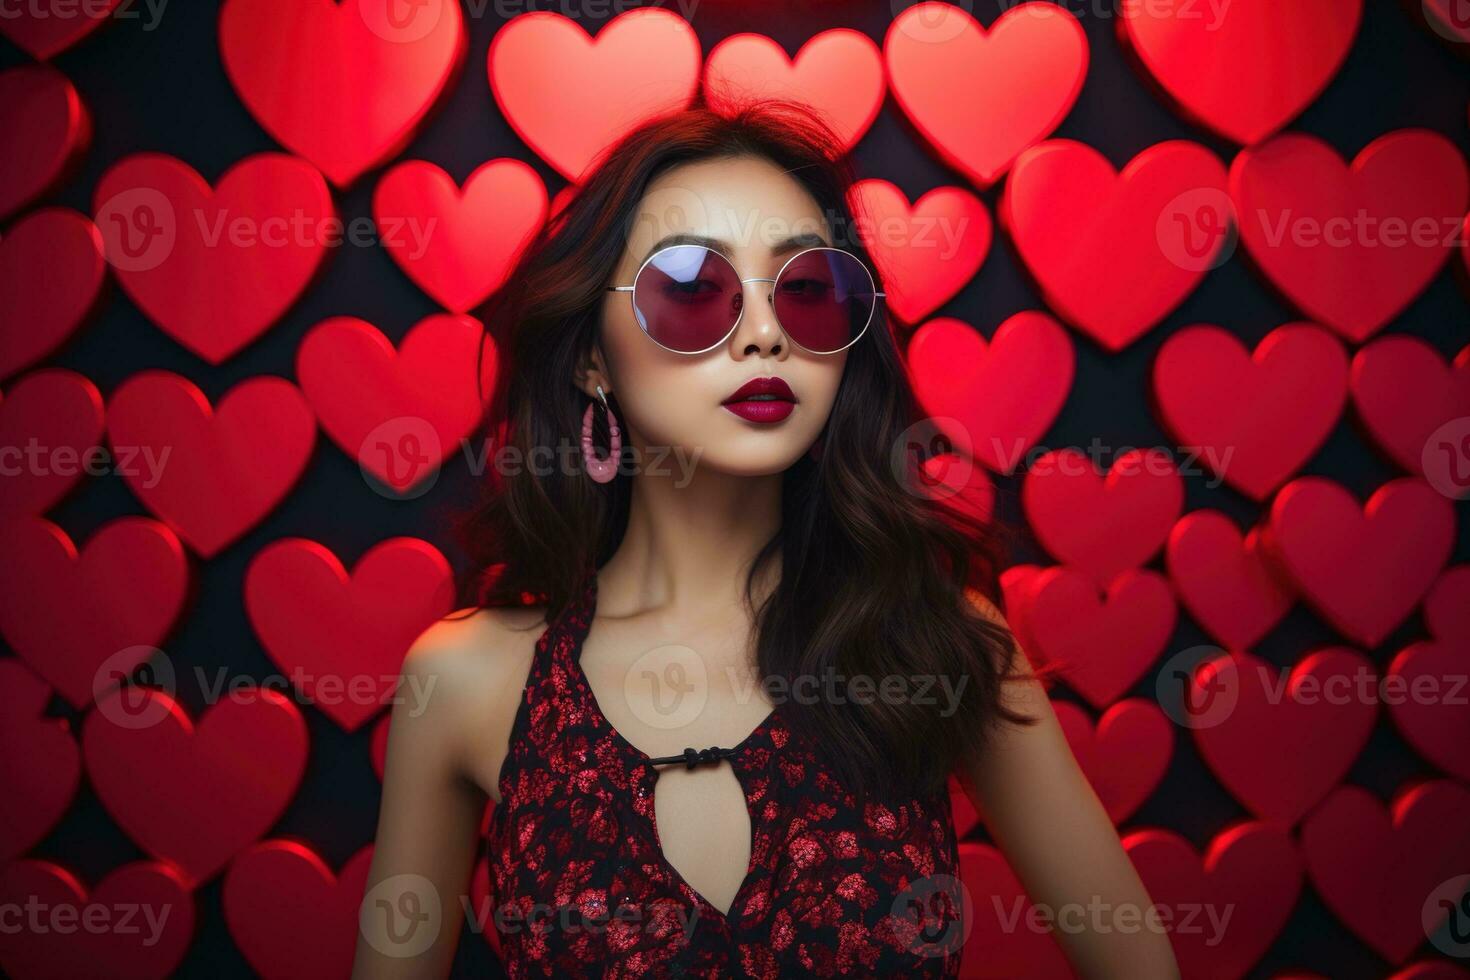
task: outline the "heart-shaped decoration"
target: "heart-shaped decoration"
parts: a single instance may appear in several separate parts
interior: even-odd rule
[[[1394,335],[1377,339],[1359,350],[1352,361],[1351,389],[1356,412],[1377,445],[1397,464],[1412,473],[1423,474],[1426,451],[1433,453],[1429,438],[1438,428],[1455,419],[1470,416],[1470,345],[1462,349],[1452,364],[1447,364],[1434,347],[1416,336]]]
[[[1264,554],[1261,530],[1253,527],[1244,537],[1230,517],[1215,509],[1192,512],[1176,523],[1168,538],[1165,554],[1168,574],[1182,603],[1194,619],[1219,642],[1229,649],[1249,650],[1279,623],[1294,604],[1294,594]]]
[[[900,321],[913,325],[955,295],[979,270],[989,252],[993,235],[992,220],[982,201],[973,194],[959,187],[938,187],[927,192],[911,204],[901,190],[887,180],[861,179],[851,189],[848,202],[857,222],[857,232],[878,268],[887,307]]]
[[[1119,455],[1106,475],[1079,449],[1054,450],[1044,455],[1029,468],[1020,494],[1026,521],[1043,547],[1061,562],[1089,575],[1097,585],[1105,584],[1121,572],[1145,564],[1159,551],[1179,517],[1183,506],[1183,483],[1172,460],[1163,449],[1133,449]]]
[[[1099,711],[1117,700],[1139,681],[1164,649],[1177,621],[1177,608],[1166,581],[1159,573],[1143,569],[1122,572],[1100,593],[1087,576],[1064,565],[1041,572],[1030,585],[1030,597],[1024,617],[1035,655],[1059,669],[1061,679]]]
[[[886,90],[882,54],[869,36],[846,27],[824,31],[806,41],[792,59],[776,41],[763,35],[745,32],[725,38],[712,49],[705,63],[703,86],[707,103],[718,112],[729,114],[742,104],[767,99],[789,99],[813,108],[831,128],[845,151],[856,145],[877,117]]]
[[[229,81],[253,117],[281,145],[312,162],[338,187],[346,189],[363,173],[402,152],[460,71],[468,43],[458,0],[418,0],[402,8],[376,0],[224,0],[219,17],[220,58]]]
[[[987,473],[965,455],[945,451],[931,456],[921,466],[921,486],[934,498],[944,500],[946,504],[957,509],[982,523],[989,523],[993,517],[995,488]]]
[[[106,270],[103,238],[97,227],[82,213],[66,208],[48,207],[30,213],[14,223],[0,239],[0,323],[24,325],[24,329],[0,330],[0,378],[13,374],[54,352],[98,308]]]
[[[300,842],[271,839],[249,848],[232,862],[223,879],[221,901],[228,932],[258,975],[266,978],[350,976],[358,932],[359,908],[363,900],[373,851],[372,845],[361,849],[349,859],[337,876],[319,856]]]
[[[1001,574],[1000,581],[1004,603],[1004,614],[1013,635],[1024,650],[1031,651],[1035,647],[1025,626],[1025,618],[1031,595],[1031,590],[1037,576],[1044,570],[1042,566],[1031,564],[1023,564],[1010,567]]]
[[[1460,643],[1470,643],[1470,564],[1460,564],[1447,569],[1439,578],[1429,592],[1424,601],[1423,614],[1430,633],[1438,639]]]
[[[101,699],[83,723],[82,742],[88,777],[105,808],[138,846],[155,857],[176,862],[196,886],[205,881],[272,827],[294,795],[305,769],[308,749],[307,726],[297,706],[273,688],[229,687],[196,726],[178,704],[164,692],[143,687],[118,690]]]
[[[1395,656],[1388,669],[1389,683],[1400,695],[1388,699],[1389,713],[1400,732],[1419,754],[1445,772],[1470,782],[1470,759],[1463,748],[1470,743],[1470,712],[1466,706],[1465,678],[1470,677],[1470,643],[1462,639],[1457,642],[1445,640],[1425,641],[1412,644]]]
[[[1075,977],[1050,927],[1039,920],[1025,890],[1003,855],[992,846],[974,842],[959,843],[959,876],[963,885],[964,940],[960,977],[994,980],[1024,976],[1030,980],[1068,980]]]
[[[688,106],[698,90],[701,66],[701,44],[689,22],[670,10],[646,6],[621,13],[604,24],[593,39],[577,21],[549,10],[518,14],[496,32],[489,47],[488,78],[496,102],[507,121],[528,146],[566,178],[577,183],[603,153],[627,133],[649,119]]]
[[[171,631],[181,612],[189,590],[189,565],[182,544],[170,529],[145,517],[120,517],[94,532],[80,554],[67,533],[43,518],[22,518],[0,523],[0,634],[28,665],[76,709],[90,705],[95,694],[114,686],[151,655]]]
[[[497,350],[480,323],[469,316],[444,314],[427,317],[408,332],[397,351],[376,327],[354,317],[336,317],[321,322],[308,332],[297,351],[296,371],[304,394],[331,440],[393,493],[407,495],[436,472],[439,464],[460,449],[481,418],[484,403],[477,389],[476,360],[484,344],[484,365],[478,383],[488,399],[493,389]]]
[[[1073,754],[1115,824],[1125,822],[1160,784],[1168,768],[1174,745],[1173,725],[1155,703],[1143,698],[1130,698],[1111,705],[1094,726],[1084,709],[1070,702],[1052,701],[1055,712]]]
[[[89,3],[66,7],[49,7],[43,4],[22,4],[8,10],[0,20],[0,33],[40,61],[45,61],[78,43],[82,39],[112,20],[113,14],[124,0],[96,0]]]
[[[92,120],[75,87],[65,75],[47,65],[33,65],[0,72],[0,218],[4,218],[57,188],[77,168],[91,140]]]
[[[1183,115],[1240,144],[1252,144],[1268,137],[1287,124],[1322,93],[1341,68],[1357,34],[1362,16],[1362,0],[1299,0],[1288,5],[1266,0],[1246,0],[1208,9],[1194,5],[1194,0],[1124,0],[1118,25],[1120,37]],[[1237,67],[1228,73],[1215,70],[1223,63]]]
[[[23,375],[0,400],[0,453],[14,453],[17,459],[26,459],[34,447],[41,447],[45,453],[28,466],[19,466],[5,478],[6,493],[0,500],[0,519],[41,514],[64,497],[92,467],[102,467],[100,444],[104,424],[102,396],[94,384],[82,375],[68,369],[52,368]]]
[[[945,161],[983,189],[996,181],[1026,148],[1048,137],[1074,107],[1086,77],[1090,56],[1087,38],[1078,20],[1064,8],[1048,3],[1023,3],[1006,10],[987,32],[963,6],[923,1],[903,10],[889,27],[883,44],[890,90],[905,115]]]
[[[980,822],[979,814],[961,782],[951,773],[947,779],[946,783],[950,798],[951,814],[957,838],[963,840]]]
[[[1182,975],[1193,980],[1238,980],[1258,962],[1287,923],[1302,887],[1302,861],[1284,827],[1266,822],[1238,823],[1213,838],[1202,859],[1184,838],[1169,830],[1147,830],[1129,834],[1122,843],[1153,902],[1171,912],[1169,933]]]
[[[1242,151],[1231,164],[1229,184],[1245,249],[1268,280],[1309,318],[1333,329],[1353,344],[1361,344],[1404,310],[1428,285],[1448,259],[1457,229],[1470,203],[1470,175],[1459,149],[1447,137],[1428,129],[1406,129],[1381,136],[1362,150],[1349,168],[1329,144],[1313,135],[1290,133]]]
[[[1345,349],[1330,332],[1310,324],[1289,324],[1272,330],[1251,353],[1230,332],[1212,325],[1191,326],[1170,336],[1159,350],[1152,369],[1152,390],[1161,420],[1181,444],[1200,451],[1200,461],[1223,480],[1257,502],[1263,500],[1316,453],[1334,428],[1347,397],[1349,367]]]
[[[1449,915],[1448,902],[1434,909],[1435,921],[1425,922],[1426,908],[1435,892],[1470,866],[1470,835],[1446,831],[1470,826],[1470,790],[1450,779],[1417,784],[1397,795],[1389,809],[1361,787],[1342,786],[1303,823],[1300,845],[1312,883],[1326,905],[1361,939],[1391,963],[1402,964]]]
[[[503,958],[500,953],[499,930],[495,925],[494,912],[494,897],[490,882],[488,858],[482,855],[477,860],[472,874],[470,886],[470,897],[476,917],[476,923],[485,922],[485,927],[477,930],[497,956]]]
[[[190,884],[178,870],[165,862],[137,861],[115,869],[90,891],[71,872],[47,860],[22,859],[0,868],[0,904],[17,911],[17,923],[0,931],[0,965],[7,976],[19,978],[67,978],[106,975],[111,977],[160,978],[174,975],[193,939],[196,911]],[[51,928],[20,927],[20,909],[40,909]],[[99,927],[98,922],[116,927]]]
[[[1363,507],[1344,488],[1322,477],[1301,477],[1286,486],[1275,498],[1270,513],[1266,551],[1291,578],[1299,592],[1339,633],[1367,647],[1376,647],[1413,610],[1449,559],[1455,535],[1455,512],[1450,501],[1416,478],[1399,478],[1379,487]],[[1374,575],[1363,575],[1363,569],[1375,569]]]
[[[281,539],[265,547],[252,559],[245,575],[244,598],[251,624],[269,656],[292,680],[305,702],[313,704],[346,731],[354,731],[371,718],[395,691],[404,654],[423,631],[454,608],[453,572],[444,556],[433,546],[417,538],[399,537],[380,542],[363,555],[350,576],[333,552],[316,542],[298,538]],[[404,690],[403,696],[426,698],[429,692]]]
[[[1193,673],[1186,707],[1193,721],[1191,727],[1202,758],[1230,793],[1257,816],[1294,824],[1342,779],[1367,742],[1376,717],[1376,700],[1351,694],[1379,681],[1372,662],[1349,648],[1329,648],[1307,655],[1283,679],[1271,664],[1249,653],[1226,653],[1201,663]],[[1290,752],[1279,751],[1281,745],[1293,746]]]
[[[975,458],[995,472],[1011,474],[1054,421],[1071,389],[1076,358],[1068,333],[1047,314],[1036,311],[1022,311],[1001,324],[990,342],[963,321],[947,317],[931,320],[914,332],[907,349],[908,370],[919,402],[959,452]]]
[[[20,856],[45,837],[71,804],[80,781],[81,756],[67,720],[45,716],[52,691],[16,658],[0,659],[0,684],[7,693],[7,710],[0,714],[0,778],[8,789],[0,804],[0,861],[8,861]]]
[[[1413,5],[1424,18],[1429,27],[1441,38],[1459,46],[1470,45],[1470,11],[1467,11],[1462,0],[1413,0]]]
[[[1178,307],[1217,263],[1229,241],[1230,213],[1224,165],[1209,150],[1185,140],[1166,141],[1143,151],[1118,173],[1099,151],[1074,140],[1052,140],[1023,152],[1003,190],[999,210],[1000,220],[1050,308],[1113,354],[1127,347]]]
[[[192,381],[171,372],[149,369],[133,375],[115,390],[107,407],[109,441],[115,455],[126,454],[137,462],[120,474],[148,509],[172,526],[201,557],[211,558],[256,525],[282,500],[303,472],[315,443],[316,421],[300,392],[285,379],[267,376],[249,379],[233,387],[214,408]]]
[[[222,363],[274,324],[307,288],[340,232],[330,192],[319,171],[299,158],[279,153],[257,154],[233,164],[213,189],[193,168],[170,156],[149,152],[131,156],[112,166],[98,182],[94,196],[94,212],[103,236],[106,256],[123,289],[148,317],[175,340],[212,365]]]
[[[372,209],[389,255],[417,285],[449,311],[463,313],[483,302],[503,283],[525,243],[541,228],[547,218],[548,200],[545,186],[534,170],[519,160],[498,157],[476,168],[460,189],[443,169],[427,161],[409,161],[391,168],[373,190]]]

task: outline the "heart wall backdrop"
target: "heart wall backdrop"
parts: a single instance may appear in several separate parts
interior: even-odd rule
[[[966,230],[942,263],[914,247],[875,247],[916,386],[939,431],[926,466],[936,481],[1028,531],[1006,580],[1008,615],[1033,656],[1068,667],[1053,693],[1069,737],[1156,902],[1233,909],[1224,937],[1179,931],[1175,946],[1186,977],[1462,978],[1470,847],[1470,711],[1453,679],[1470,674],[1470,247],[1466,243],[1470,20],[1452,0],[1275,0],[931,4],[706,0],[659,8],[421,3],[406,29],[381,2],[314,0],[92,5],[102,19],[52,15],[40,0],[0,18],[0,444],[7,461],[1,497],[0,903],[173,909],[149,943],[124,928],[0,930],[0,967],[9,976],[347,976],[377,813],[386,698],[404,648],[453,602],[443,512],[467,499],[475,478],[458,441],[474,422],[475,309],[498,287],[519,243],[609,140],[634,120],[640,88],[687,100],[705,80],[734,80],[815,100],[854,147],[864,208],[911,228],[941,220]],[[1052,941],[980,919],[966,952],[967,976],[1066,977]],[[967,886],[981,908],[1020,889],[971,808],[957,800]],[[492,936],[464,931],[455,975],[500,976]],[[1272,697],[1272,684],[1346,689],[1364,676],[1380,685],[1346,698]],[[337,219],[343,240],[251,237]],[[221,242],[170,213],[243,217]],[[1384,248],[1394,220],[1432,233]],[[1440,696],[1390,697],[1415,682]],[[1342,230],[1332,245],[1295,230]]]

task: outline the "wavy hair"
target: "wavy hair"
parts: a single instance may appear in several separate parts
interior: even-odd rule
[[[962,695],[951,714],[915,698],[815,699],[778,704],[785,725],[817,746],[858,800],[937,792],[962,760],[977,753],[999,720],[1034,723],[1003,704],[1002,685],[1020,652],[1008,630],[977,610],[970,589],[1004,608],[998,581],[1005,528],[977,518],[942,494],[933,493],[908,442],[922,422],[891,327],[881,305],[867,334],[850,349],[817,460],[804,456],[784,473],[781,528],[760,550],[743,586],[757,635],[757,676],[792,683],[798,679],[898,677],[915,684],[945,680]],[[581,469],[578,445],[586,396],[572,380],[599,332],[603,298],[648,184],[668,168],[695,161],[751,155],[769,160],[800,182],[828,217],[837,241],[877,271],[856,230],[849,194],[856,179],[851,163],[827,125],[800,103],[764,99],[717,111],[701,102],[644,123],[606,150],[565,203],[524,247],[503,288],[477,313],[497,345],[495,382],[479,432],[491,449],[523,462],[539,447],[568,446],[576,467],[537,474],[524,467],[488,467],[482,499],[456,517],[455,533],[472,564],[458,578],[460,603],[475,608],[544,602],[550,623],[617,548],[626,530],[631,476],[599,485]],[[782,574],[775,590],[756,608],[753,586],[761,569],[779,554]],[[607,446],[604,413],[596,412],[595,444]]]

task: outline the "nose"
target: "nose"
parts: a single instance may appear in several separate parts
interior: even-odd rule
[[[742,315],[736,331],[732,338],[733,349],[741,354],[752,354],[765,353],[775,355],[785,352],[784,333],[775,315],[771,294],[775,278],[753,277],[740,280],[743,288]]]

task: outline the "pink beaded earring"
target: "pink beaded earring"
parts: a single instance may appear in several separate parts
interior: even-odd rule
[[[620,430],[616,418],[609,405],[602,387],[598,385],[596,389],[605,411],[610,437],[609,455],[605,458],[598,458],[592,440],[594,403],[589,403],[584,414],[581,438],[581,446],[586,470],[589,476],[598,483],[608,483],[615,477],[619,463],[621,446]]]

